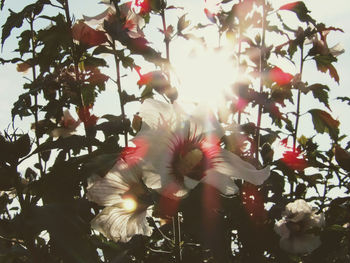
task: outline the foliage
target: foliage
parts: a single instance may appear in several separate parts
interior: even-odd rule
[[[171,5],[172,1],[158,0],[133,1],[135,21],[124,10],[126,5],[117,0],[107,1],[113,10],[96,29],[89,25],[89,19],[72,23],[68,0],[38,0],[17,12],[11,11],[2,29],[1,46],[13,33],[15,28],[21,30],[15,51],[17,55],[10,59],[0,59],[2,63],[15,63],[19,72],[31,70],[33,76],[23,86],[23,92],[14,103],[11,111],[13,120],[26,118],[32,120],[34,132],[24,133],[7,129],[0,136],[0,262],[238,262],[350,262],[350,210],[349,143],[348,136],[342,134],[339,121],[332,116],[329,94],[332,87],[319,83],[309,84],[310,79],[303,75],[303,68],[315,66],[318,71],[328,74],[338,84],[340,79],[335,66],[341,50],[327,45],[327,35],[341,30],[316,21],[302,0],[287,4],[275,9],[266,0],[224,0],[216,5],[216,10],[205,9],[203,15],[208,16],[208,24],[193,26],[196,21],[189,21],[181,8]],[[113,242],[91,228],[90,222],[103,208],[85,198],[93,178],[102,177],[130,150],[129,141],[142,128],[142,118],[137,115],[130,121],[126,106],[132,102],[140,104],[148,98],[158,98],[172,104],[178,97],[172,76],[170,44],[176,37],[205,46],[203,36],[210,27],[216,27],[219,37],[232,40],[230,56],[238,68],[231,68],[247,78],[234,84],[226,102],[217,112],[225,132],[219,145],[259,168],[270,166],[270,178],[260,187],[236,179],[239,193],[232,196],[224,196],[216,189],[201,183],[178,203],[152,192],[155,201],[154,218],[148,218],[153,231],[151,236],[136,235],[128,242]],[[314,233],[320,236],[321,246],[310,253],[292,254],[279,248],[279,237],[274,231],[274,223],[281,219],[285,205],[297,199],[304,199],[313,204],[317,212],[325,212],[325,225]],[[116,85],[121,114],[107,113],[103,116],[96,116],[92,113],[96,98],[105,90],[107,84]],[[161,17],[163,22],[160,31],[164,35],[165,55],[157,50],[143,32],[144,28],[160,26],[148,21],[155,16]],[[121,84],[122,72],[138,71],[140,79],[135,81],[142,95],[130,94],[130,88]],[[301,106],[306,95],[311,96],[319,106],[304,113]],[[284,71],[282,67],[285,60],[292,61],[300,70],[294,75]],[[312,118],[313,128],[312,135],[305,137],[300,126]],[[294,13],[300,24],[288,25],[284,20],[285,11]],[[166,16],[176,13],[179,17],[176,25],[166,25]],[[76,111],[80,120],[65,119],[65,110]],[[153,64],[156,70],[142,74],[139,65]],[[116,76],[108,76],[103,73],[106,66],[116,67]],[[50,27],[36,28],[37,21],[50,21]],[[46,15],[46,5],[56,10],[56,16]],[[202,196],[209,195],[215,197],[213,202],[204,202]],[[334,197],[331,191],[344,192],[344,197]],[[350,98],[344,96],[337,99],[350,105]],[[80,122],[84,132],[73,134]],[[5,8],[8,1],[1,0],[0,9]],[[270,37],[277,35],[280,40],[271,42]],[[208,219],[213,219],[216,224],[206,225]],[[257,119],[248,113],[257,110]],[[138,24],[142,18],[146,25]],[[166,205],[159,205],[160,198]],[[277,149],[283,146],[282,154]]]

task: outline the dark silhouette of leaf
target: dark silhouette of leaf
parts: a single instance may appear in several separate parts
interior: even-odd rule
[[[343,102],[347,102],[348,105],[350,105],[350,98],[348,97],[338,97],[335,99],[340,100]]]
[[[324,111],[317,109],[311,109],[313,110],[309,110],[309,112],[312,116],[312,120],[314,125],[315,130],[320,133],[322,133],[327,132],[330,136],[332,139],[336,140],[338,136],[339,130],[338,128],[340,123],[338,120],[334,120],[330,114]]]
[[[300,21],[305,22],[309,22],[313,24],[316,24],[316,21],[307,13],[311,13],[310,12],[303,1],[296,1],[298,2],[294,2],[286,4],[280,7],[279,10],[286,10],[294,12],[297,16]]]
[[[350,153],[345,150],[338,145],[335,145],[335,158],[340,167],[347,171],[348,172],[350,172]]]
[[[318,83],[316,84],[314,84],[307,87],[307,89],[312,91],[314,98],[318,99],[321,103],[323,103],[330,111],[330,108],[328,98],[329,87],[327,85],[323,85]]]

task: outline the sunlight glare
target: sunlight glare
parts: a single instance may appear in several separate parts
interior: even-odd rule
[[[179,100],[185,102],[204,103],[214,109],[218,108],[222,104],[225,93],[230,94],[231,87],[234,82],[237,81],[237,70],[235,70],[234,63],[230,57],[229,52],[222,49],[211,50],[200,47],[191,52],[189,56],[185,56],[179,52],[173,62],[176,74],[179,84],[178,90],[179,92]]]
[[[137,204],[135,200],[131,198],[125,198],[127,199],[123,199],[123,201],[122,205],[124,209],[128,212],[132,212],[136,210],[137,206]]]

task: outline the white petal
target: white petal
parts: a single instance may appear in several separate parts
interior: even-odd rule
[[[290,234],[290,231],[287,226],[287,221],[285,219],[281,219],[275,223],[274,230],[279,236],[283,239],[289,238]]]
[[[310,228],[317,227],[321,228],[322,227],[325,225],[325,217],[323,213],[317,214],[316,214],[314,210],[310,216],[309,221],[308,219],[307,223]]]
[[[336,57],[344,53],[345,51],[345,50],[342,44],[340,43],[337,44],[329,49],[329,51],[332,55]]]
[[[321,243],[320,238],[314,235],[310,234],[306,234],[299,236],[290,238],[282,239],[280,241],[280,247],[284,250],[291,253],[297,254],[301,254],[310,253],[321,245]]]
[[[90,26],[92,26],[101,25],[105,19],[106,19],[111,15],[115,14],[115,8],[111,6],[103,12],[98,15],[91,17],[83,15],[83,18],[86,24],[87,24]]]
[[[140,132],[134,139],[135,140],[142,141],[143,145],[139,145],[145,149],[140,149],[143,153],[143,159],[146,166],[149,172],[154,172],[155,176],[159,175],[161,179],[161,185],[163,186],[173,181],[172,177],[169,173],[169,166],[171,161],[172,155],[171,143],[172,135],[167,129],[160,128],[156,130],[145,130]]]
[[[210,170],[206,172],[206,176],[201,180],[201,182],[209,184],[214,187],[216,188],[222,193],[226,195],[233,195],[237,193],[238,192],[238,188],[231,177],[221,174],[217,172],[213,169]]]
[[[184,176],[184,186],[188,189],[193,189],[198,185],[200,181],[195,180],[188,177],[189,176]]]
[[[150,235],[152,231],[147,222],[146,216],[150,214],[146,211],[138,211],[131,213],[126,212],[124,209],[117,206],[111,206],[113,207],[108,207],[102,210],[102,212],[95,217],[91,223],[92,227],[104,235],[108,238],[118,242],[118,241],[125,242],[129,241],[133,236],[139,234],[146,235]]]
[[[259,170],[257,170],[254,166],[247,162],[242,160],[241,158],[234,154],[226,150],[222,149],[220,154],[222,158],[222,161],[216,164],[215,169],[220,173],[238,179],[242,179],[255,185],[260,185],[269,177],[270,173],[270,169],[269,167]]]
[[[54,129],[50,132],[50,136],[55,137],[61,137],[65,138],[70,136],[74,134],[75,130],[76,129],[68,129],[63,127],[59,127]]]
[[[177,118],[174,110],[172,105],[167,103],[163,103],[163,102],[152,99],[146,99],[142,104],[140,110],[140,118],[141,116],[143,122],[147,124],[150,128],[156,129],[160,126],[164,125],[164,123],[168,125],[175,122]]]
[[[126,225],[129,218],[131,214],[123,213],[123,209],[116,207],[106,207],[92,220],[91,224],[92,228],[96,230],[108,238],[118,242],[121,238],[126,236]]]
[[[220,139],[224,134],[224,132],[221,126],[213,112],[206,105],[200,104],[194,111],[191,115],[190,119],[191,125],[191,131],[198,128],[200,133],[204,133],[214,135]]]
[[[121,200],[121,195],[130,189],[130,185],[123,180],[122,176],[123,175],[116,171],[108,173],[105,177],[98,179],[92,186],[88,188],[87,197],[89,200],[95,202],[100,205],[105,206],[110,206],[115,204]]]
[[[310,216],[312,212],[312,208],[311,207],[305,200],[301,199],[298,199],[291,203],[289,203],[287,204],[284,212],[284,215],[287,217],[288,221],[297,222],[299,222]]]
[[[144,183],[148,188],[153,189],[157,189],[161,188],[161,176],[153,171],[155,170],[153,169],[145,167],[143,169],[143,175],[142,179]]]

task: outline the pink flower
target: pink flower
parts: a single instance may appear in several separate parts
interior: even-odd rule
[[[89,47],[97,46],[107,42],[107,37],[105,33],[105,32],[93,29],[82,21],[78,21],[77,23],[73,25],[72,30],[72,35],[73,39],[79,41],[79,43],[87,45]]]

